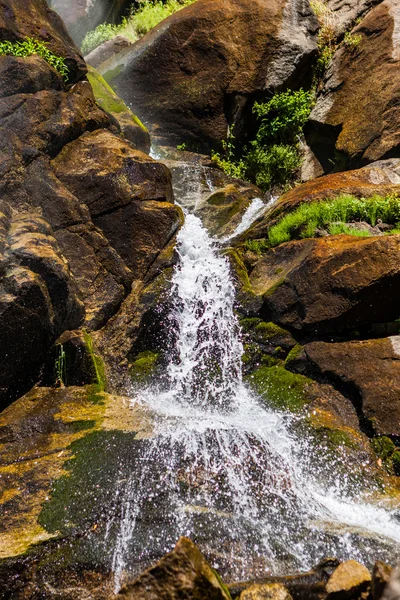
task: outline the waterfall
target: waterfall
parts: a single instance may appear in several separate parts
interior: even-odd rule
[[[317,470],[310,468],[308,440],[296,435],[296,420],[293,416],[273,410],[260,401],[242,381],[241,360],[243,349],[238,321],[234,310],[235,293],[227,259],[220,254],[220,244],[211,238],[196,216],[188,214],[177,240],[178,263],[173,274],[171,297],[173,306],[169,319],[176,341],[171,351],[162,379],[132,393],[132,401],[146,405],[156,417],[153,438],[143,441],[137,471],[116,490],[124,505],[121,520],[109,524],[116,538],[113,560],[116,591],[121,584],[127,571],[132,577],[171,549],[180,535],[187,535],[198,543],[214,566],[230,579],[241,579],[271,572],[280,573],[311,568],[322,558],[331,555],[344,559],[368,560],[373,546],[373,559],[394,557],[400,537],[400,524],[395,513],[362,501],[362,489],[352,489],[338,473],[336,485],[324,482]],[[263,208],[257,203],[252,210],[251,219]]]

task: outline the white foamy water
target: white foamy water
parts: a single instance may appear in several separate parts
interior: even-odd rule
[[[123,500],[122,520],[109,526],[117,532],[113,561],[116,590],[121,585],[126,572],[134,574],[170,550],[180,535],[187,535],[197,542],[215,566],[229,579],[241,579],[268,572],[278,573],[308,569],[325,556],[359,560],[394,559],[400,536],[400,524],[396,514],[362,501],[364,490],[349,484],[339,472],[332,485],[318,470],[318,464],[310,466],[309,457],[312,453],[308,442],[295,434],[295,419],[291,416],[271,410],[255,396],[243,382],[241,366],[243,347],[234,307],[235,293],[227,259],[221,256],[218,243],[211,239],[197,217],[188,214],[176,241],[180,259],[173,276],[171,297],[173,308],[169,317],[174,339],[162,379],[144,389],[134,391],[132,401],[147,405],[155,416],[155,431],[152,439],[143,441],[135,472],[116,492]],[[243,220],[249,223],[261,206],[257,204]],[[328,470],[341,466],[331,463]]]

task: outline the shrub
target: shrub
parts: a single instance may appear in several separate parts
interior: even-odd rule
[[[223,154],[212,152],[212,160],[228,174],[235,177],[247,179],[255,183],[265,191],[274,186],[284,186],[292,180],[301,162],[298,139],[303,127],[309,116],[314,100],[314,93],[302,90],[296,91],[289,90],[275,95],[264,103],[255,103],[253,109],[258,126],[256,137],[243,151],[241,157],[237,158],[238,151],[235,146],[233,131],[229,133],[227,140],[222,142]]]
[[[86,55],[101,44],[111,39],[117,35],[123,35],[134,43],[163,20],[175,12],[194,2],[196,0],[168,0],[165,2],[160,1],[142,0],[139,7],[136,11],[132,7],[130,16],[123,19],[121,25],[103,24],[99,25],[96,29],[87,33],[82,43],[81,50]]]
[[[65,59],[56,55],[50,51],[45,43],[29,37],[23,41],[17,42],[4,41],[0,43],[0,55],[11,55],[19,57],[26,57],[34,55],[39,55],[61,75],[65,81],[67,81],[69,70],[65,63]]]

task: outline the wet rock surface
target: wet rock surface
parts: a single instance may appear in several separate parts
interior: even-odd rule
[[[157,564],[146,571],[134,582],[125,586],[115,598],[122,599],[136,599],[151,600],[156,598],[162,600],[178,599],[187,597],[196,600],[206,599],[213,600],[228,600],[229,596],[221,584],[219,579],[193,542],[186,538],[180,538],[174,550],[161,559]]]

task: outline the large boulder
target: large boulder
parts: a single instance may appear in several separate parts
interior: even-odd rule
[[[168,245],[181,218],[178,209],[174,207],[170,177],[167,169],[136,150],[131,143],[117,134],[124,128],[127,137],[135,131],[135,144],[147,150],[149,146],[148,134],[135,120],[122,101],[109,90],[106,100],[98,95],[108,113],[97,104],[90,84],[85,78],[86,66],[57,15],[47,7],[43,0],[21,2],[5,0],[0,20],[0,29],[3,39],[18,40],[29,35],[47,43],[50,50],[66,58],[71,71],[67,84],[55,69],[39,56],[28,57],[0,56],[0,124],[3,134],[0,141],[0,199],[7,201],[17,219],[20,214],[26,218],[41,216],[51,229],[61,258],[68,263],[67,272],[85,307],[85,327],[93,331],[102,327],[119,309],[131,290],[133,278],[143,276],[163,248]],[[61,166],[64,156],[71,168],[86,176],[84,184],[73,185],[67,168]],[[48,340],[42,345],[44,352],[65,329],[59,328],[49,337],[46,329],[42,332],[38,329],[36,335]],[[25,370],[30,372],[29,362],[35,365],[32,372],[37,373],[39,361],[43,359],[43,353],[39,352],[30,358],[26,356]],[[66,329],[75,328],[79,323],[65,322]],[[126,118],[122,127],[114,114]]]
[[[394,336],[390,338],[385,338],[337,343],[313,342],[304,346],[304,351],[309,364],[309,370],[318,376],[333,381],[350,395],[359,406],[365,419],[370,425],[375,434],[396,436],[400,436],[400,336]]]
[[[99,130],[82,136],[77,141],[69,143],[51,163],[59,180],[83,203],[87,204],[93,221],[102,231],[132,272],[135,278],[143,277],[161,249],[173,236],[181,222],[181,212],[173,203],[170,173],[166,167],[105,130]]]
[[[45,42],[53,53],[64,58],[69,69],[68,83],[72,84],[84,77],[86,72],[86,66],[82,57],[69,36],[61,19],[54,11],[49,9],[45,0],[3,0],[0,15],[0,40],[23,41],[28,37]]]
[[[400,115],[398,99],[400,91],[399,72],[400,55],[396,33],[399,26],[399,14],[397,0],[386,0],[374,7],[352,31],[350,39],[353,43],[342,44],[336,53],[326,75],[324,85],[311,114],[309,126],[306,132],[307,140],[325,172],[347,168],[355,168],[378,160],[399,156],[400,140],[398,130]]]
[[[365,332],[373,328],[383,327],[387,323],[394,322],[398,317],[397,297],[400,292],[400,268],[398,257],[400,246],[400,235],[360,238],[349,236],[331,236],[323,238],[313,238],[290,242],[269,250],[257,263],[250,274],[249,280],[253,292],[263,300],[259,315],[267,321],[272,321],[306,336],[337,335],[341,331],[351,332],[358,329]]]
[[[118,595],[118,599],[134,600],[138,598],[142,600],[177,600],[185,598],[190,598],[194,600],[228,600],[229,596],[222,586],[220,580],[194,543],[187,538],[180,538],[173,551],[162,558],[157,564],[141,574],[137,580],[123,588]]]
[[[77,288],[48,223],[40,217],[29,214],[13,217],[10,208],[2,203],[0,216],[0,410],[28,390],[38,378],[46,354],[57,337],[67,329],[78,327],[84,318],[84,307],[77,293]]]
[[[300,87],[316,54],[316,40],[317,22],[307,2],[302,3],[302,11],[286,0],[199,0],[171,16],[136,43],[132,49],[124,50],[100,66],[100,71],[122,97],[144,120],[158,137],[169,140],[172,145],[189,140],[193,146],[205,148],[216,145],[226,136],[228,123],[236,123],[235,136],[242,136],[246,128],[252,102],[261,93],[284,87]]]
[[[71,0],[67,2],[64,0],[48,0],[49,6],[61,16],[70,34],[76,43],[80,44],[87,32],[94,29],[103,22],[112,23],[118,22],[131,5],[138,2],[131,0]]]
[[[0,414],[0,509],[2,516],[0,527],[0,597],[27,598],[49,597],[102,599],[111,597],[113,589],[112,557],[105,549],[112,544],[105,534],[107,523],[122,509],[114,499],[121,477],[129,477],[138,459],[138,448],[145,443],[152,430],[151,415],[139,406],[133,407],[128,398],[108,394],[93,386],[80,387],[36,388],[15,402]]]

